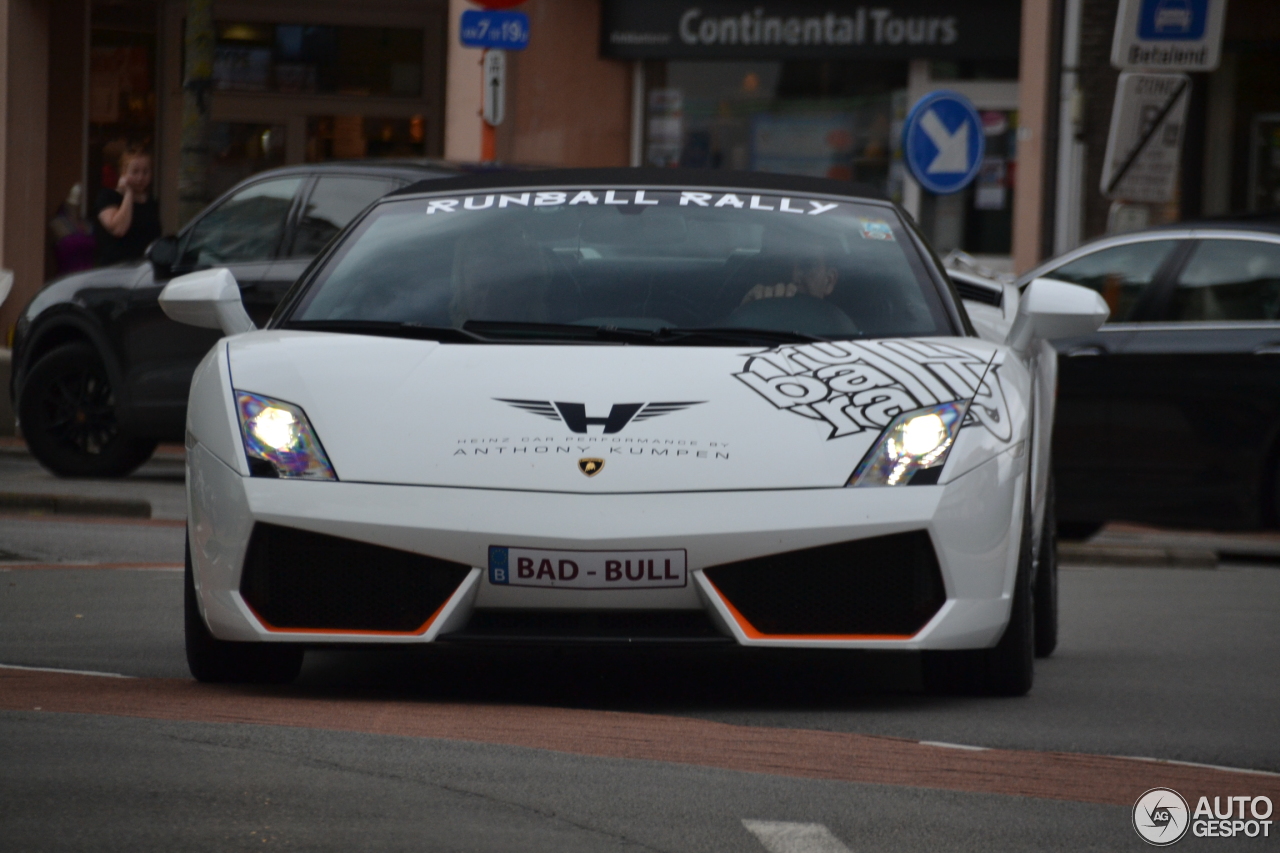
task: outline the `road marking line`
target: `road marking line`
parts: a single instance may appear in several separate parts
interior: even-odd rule
[[[0,669],[6,669],[65,674],[126,679],[131,679],[135,677],[122,674],[94,671],[88,671],[58,668],[25,666],[0,663]]]
[[[1117,756],[1128,759],[1163,764],[1168,764],[1236,773],[1280,777],[1280,773],[1246,768],[1241,768],[1187,761],[1138,756]]]
[[[978,752],[987,751],[990,748],[979,746],[967,745],[936,741],[918,741],[920,745],[949,749],[953,749]]]
[[[743,818],[742,823],[761,843],[771,853],[851,853],[850,849],[831,833],[824,824],[749,820]]]

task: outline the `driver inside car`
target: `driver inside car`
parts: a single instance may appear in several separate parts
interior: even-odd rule
[[[550,269],[539,245],[521,230],[504,230],[480,237],[463,237],[458,243],[453,267],[450,317],[454,326],[460,327],[469,320],[522,322],[547,322],[548,316],[547,305]]]
[[[799,295],[808,296],[818,299],[824,299],[834,291],[838,278],[838,270],[828,264],[826,253],[822,251],[821,247],[814,244],[812,253],[798,255],[793,264],[792,277],[790,281],[771,284],[756,284],[744,296],[740,304],[745,305],[755,300],[773,298],[789,298]]]
[[[723,323],[730,326],[765,328],[787,331],[802,328],[818,336],[846,336],[860,334],[859,326],[830,298],[836,291],[840,276],[836,263],[840,248],[814,236],[788,234],[785,242],[779,239],[773,241],[786,245],[782,251],[768,251],[766,258],[789,263],[791,273],[789,281],[758,282],[748,290],[737,307]]]

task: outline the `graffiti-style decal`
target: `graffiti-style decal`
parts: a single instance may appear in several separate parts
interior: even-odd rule
[[[999,373],[1000,365],[954,346],[917,340],[890,340],[886,341],[835,341],[787,346],[751,355],[737,378],[776,407],[809,419],[825,421],[831,428],[828,440],[872,430],[879,432],[899,413],[955,400],[974,400],[963,425],[980,424],[1003,442],[1012,439],[1012,429]]]

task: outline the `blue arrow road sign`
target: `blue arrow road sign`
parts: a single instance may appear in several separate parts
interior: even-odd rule
[[[913,177],[926,189],[936,194],[948,194],[960,191],[976,177],[980,169],[985,149],[985,143],[981,118],[969,100],[958,93],[947,91],[935,91],[919,100],[910,111],[904,124],[902,145],[906,164]]]
[[[461,14],[460,39],[462,45],[469,47],[511,50],[521,50],[527,47],[530,29],[528,16],[521,12],[467,10]]]

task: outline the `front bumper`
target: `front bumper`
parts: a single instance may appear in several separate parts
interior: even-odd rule
[[[199,600],[211,632],[222,640],[324,643],[422,643],[465,627],[475,611],[704,611],[721,632],[742,645],[916,650],[990,647],[999,639],[1007,620],[1016,569],[1027,460],[1020,444],[945,485],[850,489],[592,495],[245,478],[197,443],[188,452],[188,495],[192,559]],[[909,635],[769,635],[752,628],[710,580],[705,569],[757,557],[922,530],[932,543],[945,590],[945,602],[922,628]],[[425,624],[413,630],[394,632],[273,628],[248,605],[240,590],[246,555],[255,524],[276,525],[419,554],[472,569]],[[493,585],[484,571],[490,545],[572,550],[685,549],[691,582],[683,588],[618,590],[568,590]]]

